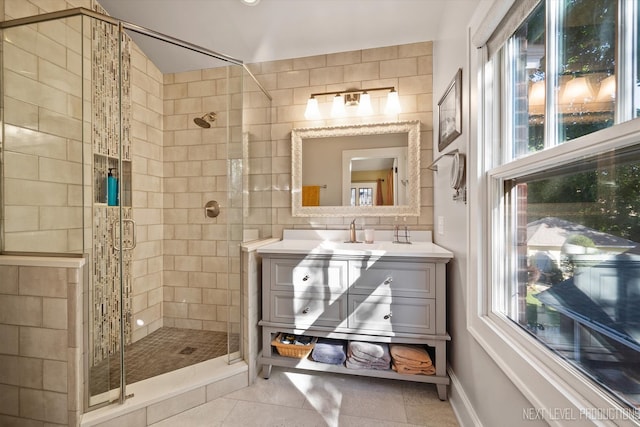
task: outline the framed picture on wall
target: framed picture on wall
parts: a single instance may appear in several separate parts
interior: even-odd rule
[[[461,98],[462,82],[462,69],[458,69],[457,73],[441,98],[438,103],[438,150],[441,151],[453,141],[461,134],[462,112]]]

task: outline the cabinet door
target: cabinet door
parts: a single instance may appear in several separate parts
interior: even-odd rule
[[[436,271],[435,264],[422,262],[401,262],[370,260],[350,260],[349,267],[350,293],[365,295],[372,294],[399,297],[435,298],[435,291]]]
[[[347,288],[348,261],[296,259],[278,258],[273,258],[271,261],[271,290],[292,291],[297,294],[310,292],[321,293],[326,295],[333,294],[342,294]]]
[[[355,330],[367,331],[416,333],[435,334],[435,320],[436,308],[434,299],[425,299],[394,297],[388,297],[376,295],[349,295],[349,308],[348,327]]]
[[[347,310],[347,299],[346,294],[336,298],[324,297],[314,294],[299,297],[287,292],[275,291],[271,293],[271,321],[281,323],[285,323],[301,327],[318,326],[346,326]]]

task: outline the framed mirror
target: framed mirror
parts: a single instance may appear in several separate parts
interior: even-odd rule
[[[292,129],[292,217],[370,216],[419,216],[420,209],[420,121],[404,121],[400,122]]]

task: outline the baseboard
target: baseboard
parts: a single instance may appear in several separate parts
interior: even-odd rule
[[[450,367],[448,373],[451,381],[449,401],[461,427],[481,427],[483,426],[464,390],[460,382]]]

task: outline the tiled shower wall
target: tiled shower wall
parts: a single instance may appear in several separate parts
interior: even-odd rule
[[[82,41],[80,17],[3,30],[6,36],[4,46],[4,86],[7,92],[3,94],[5,118],[4,162],[5,192],[4,196],[5,214],[5,251],[54,252],[81,252],[83,243],[82,154],[82,107]],[[61,5],[43,1],[37,2],[6,0],[4,13],[7,20],[51,11]],[[77,1],[72,3],[58,2],[68,6],[89,6],[89,1]]]
[[[227,319],[232,323],[232,330],[237,332],[240,319],[240,244],[246,227],[257,237],[269,237],[271,232],[271,102],[240,66],[223,67],[165,75],[164,101],[164,152],[165,230],[164,317],[165,325],[221,331],[227,331]],[[209,129],[198,128],[192,119],[214,111],[218,117]],[[210,200],[217,200],[221,207],[220,216],[213,218],[204,217],[204,205]]]
[[[81,396],[82,374],[82,292],[84,275],[81,268],[82,259],[64,259],[48,258],[37,260],[8,260],[0,256],[0,381],[0,426],[27,425],[68,426],[78,425],[83,404]],[[44,266],[37,266],[38,261]]]
[[[417,43],[336,53],[253,64],[248,66],[273,97],[274,114],[272,135],[273,145],[273,156],[272,160],[274,193],[273,200],[274,237],[281,237],[283,228],[333,228],[346,229],[347,225],[354,218],[329,218],[311,217],[295,218],[291,216],[291,129],[295,128],[403,120],[421,120],[421,166],[420,183],[421,213],[419,217],[408,217],[405,222],[414,229],[433,230],[433,173],[426,168],[432,159],[432,42]],[[358,88],[382,87],[395,86],[400,98],[402,113],[391,117],[383,115],[361,118],[354,114],[344,119],[330,119],[319,121],[306,121],[304,115],[307,100],[311,93]],[[393,226],[394,217],[368,217],[357,219],[360,227],[364,222],[374,228],[389,229]],[[374,109],[380,112],[384,107],[386,92],[370,92]],[[331,101],[331,95],[319,100],[321,111],[327,111]],[[338,172],[328,167],[328,173]]]
[[[158,69],[134,43],[131,58],[131,85],[132,115],[131,119],[132,161],[133,217],[136,222],[137,246],[133,252],[132,323],[132,342],[136,341],[162,326],[162,312],[163,290],[162,284],[163,258],[163,202],[162,187],[163,165],[163,134],[162,129],[163,101],[163,75]]]
[[[221,331],[227,330],[229,292],[228,288],[229,270],[227,237],[231,230],[225,224],[235,216],[227,203],[227,120],[234,120],[241,112],[241,105],[232,105],[232,110],[228,113],[227,92],[241,88],[241,75],[235,75],[227,82],[228,69],[223,67],[164,75],[164,233],[164,324],[170,326]],[[203,129],[194,124],[192,119],[214,111],[218,117],[209,129]],[[204,205],[210,200],[217,200],[221,206],[220,215],[216,218],[204,217]],[[235,103],[241,102],[241,98],[235,97]]]

